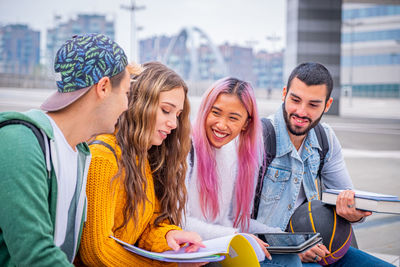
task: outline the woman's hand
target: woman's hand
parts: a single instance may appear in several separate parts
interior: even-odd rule
[[[168,244],[174,251],[178,251],[180,249],[180,245],[188,242],[188,246],[185,248],[185,252],[193,252],[197,251],[200,247],[204,247],[206,246],[202,243],[202,239],[198,233],[180,230],[170,230],[166,235],[166,240]]]
[[[254,238],[262,249],[266,257],[270,260],[272,260],[272,258],[270,254],[266,248],[266,247],[270,246],[269,245],[260,239],[256,236],[252,234],[248,234]]]

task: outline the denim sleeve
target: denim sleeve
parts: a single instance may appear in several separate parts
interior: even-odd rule
[[[327,134],[328,141],[329,145],[329,150],[325,158],[325,162],[321,174],[323,183],[326,188],[341,189],[352,189],[353,185],[345,163],[342,151],[342,148],[339,141],[331,127],[326,124],[322,124]]]

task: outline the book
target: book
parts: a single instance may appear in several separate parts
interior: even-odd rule
[[[357,209],[375,212],[396,214],[400,214],[400,200],[398,196],[382,194],[364,191],[358,190],[353,190],[355,193],[355,206]],[[338,194],[345,190],[329,189],[325,189],[322,194],[322,202],[329,204],[336,205],[336,201]]]
[[[201,248],[196,252],[192,252],[188,253],[184,251],[186,247],[181,247],[179,251],[176,252],[172,250],[159,253],[148,251],[122,241],[112,236],[109,236],[122,245],[125,249],[132,252],[145,257],[160,261],[169,262],[214,262],[219,261],[222,266],[260,266],[259,262],[265,260],[265,255],[255,239],[251,235],[240,233],[239,234],[231,235],[203,241],[205,248]]]

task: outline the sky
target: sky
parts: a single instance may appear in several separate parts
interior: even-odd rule
[[[256,50],[264,49],[269,51],[281,49],[285,46],[286,34],[286,0],[135,0],[136,6],[145,6],[145,9],[136,12],[136,24],[142,28],[138,33],[138,40],[158,35],[175,35],[184,27],[196,26],[206,33],[213,43],[217,45],[227,42],[231,44],[246,46],[251,46]],[[130,48],[130,21],[130,12],[120,7],[130,5],[132,0],[0,0],[0,25],[15,23],[27,24],[35,30],[41,30],[42,48],[44,48],[46,29],[55,27],[54,15],[61,15],[61,22],[76,18],[77,14],[99,14],[106,15],[107,19],[115,21],[116,40],[129,54]],[[274,42],[267,40],[271,35],[280,40]]]

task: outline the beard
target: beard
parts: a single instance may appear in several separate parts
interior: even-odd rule
[[[324,113],[323,111],[317,120],[313,121],[310,119],[312,118],[306,117],[307,116],[302,117],[295,113],[288,114],[285,107],[286,101],[285,101],[282,106],[283,111],[283,115],[288,131],[292,134],[296,136],[301,136],[305,135],[313,128],[319,123]],[[304,129],[298,127],[291,124],[290,122],[290,118],[291,116],[295,116],[301,119],[305,119],[309,121],[310,123],[308,127]]]

